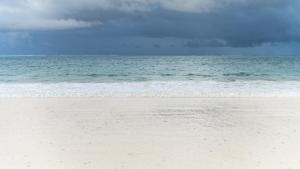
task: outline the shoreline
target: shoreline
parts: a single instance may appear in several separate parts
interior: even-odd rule
[[[275,82],[267,81],[241,81],[229,82],[207,81],[202,81],[198,82],[194,81],[166,81],[168,82],[160,81],[151,81],[149,82],[131,82],[109,83],[0,83],[0,97],[182,97],[186,98],[195,97],[201,98],[202,97],[277,97],[300,97],[300,82],[294,81]]]

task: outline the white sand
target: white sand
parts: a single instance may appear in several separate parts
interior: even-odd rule
[[[0,98],[0,169],[23,169],[27,168],[40,169],[290,169],[300,168],[300,98],[285,97],[277,98],[163,98],[156,97],[142,98],[130,97],[126,98],[82,98]]]

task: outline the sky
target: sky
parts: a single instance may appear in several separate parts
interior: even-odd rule
[[[191,55],[204,54],[227,54],[268,55],[300,55],[300,0],[0,0],[0,54],[132,54],[151,55],[155,54],[176,55],[187,54]]]

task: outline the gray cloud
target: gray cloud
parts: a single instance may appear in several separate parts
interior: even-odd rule
[[[92,21],[89,17],[87,20],[80,20],[75,17],[83,14],[81,13],[100,11],[107,11],[111,10],[116,11],[121,11],[131,13],[138,11],[152,11],[156,9],[169,10],[183,12],[187,12],[202,13],[221,10],[229,6],[254,7],[259,7],[263,6],[270,7],[281,7],[289,4],[292,0],[266,0],[262,1],[258,0],[191,0],[187,1],[177,0],[9,0],[2,0],[0,3],[0,28],[8,30],[13,29],[27,30],[66,29],[86,27],[90,27],[100,23],[101,16],[94,16]]]
[[[259,46],[264,46],[267,50],[275,43],[287,44],[300,42],[300,2],[296,0],[191,0],[187,1],[177,0],[1,0],[0,5],[0,29],[3,43],[10,43],[19,39],[18,45],[10,45],[12,50],[34,50],[40,52],[74,53],[87,52],[95,53],[119,51],[131,52],[138,50],[146,52],[153,51],[194,51],[198,52],[216,50],[220,51],[226,48],[251,48],[255,49]],[[9,45],[2,44],[2,48]]]
[[[118,12],[106,12],[106,17],[102,19],[103,25],[94,31],[99,37],[134,36],[156,38],[174,38],[189,39],[197,42],[201,46],[216,46],[247,47],[260,45],[264,43],[283,42],[296,42],[300,41],[299,17],[300,13],[294,11],[300,5],[294,1],[286,4],[282,4],[282,8],[279,8],[278,2],[273,5],[252,6],[236,5],[227,6],[226,8],[199,13],[157,9],[156,10],[130,13]]]

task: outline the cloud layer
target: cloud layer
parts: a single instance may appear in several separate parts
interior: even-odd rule
[[[55,50],[63,48],[67,51],[72,47],[67,44],[72,44],[76,46],[83,46],[88,44],[94,47],[81,47],[83,51],[89,50],[90,51],[97,51],[109,41],[110,46],[119,45],[119,48],[125,48],[129,50],[134,50],[139,46],[143,46],[148,49],[172,50],[172,48],[187,49],[191,50],[209,48],[246,48],[259,46],[267,44],[284,43],[300,43],[300,2],[297,0],[190,0],[186,1],[180,0],[0,0],[0,26],[1,36],[9,42],[14,38],[19,35],[21,40],[26,41],[27,44],[19,44],[19,48],[28,48],[29,39],[32,46],[38,48],[51,48],[48,50]],[[60,47],[56,46],[57,42],[62,42]],[[14,49],[15,45],[11,45],[13,51]],[[133,43],[138,39],[138,44]],[[118,43],[122,40],[122,44]]]
[[[165,10],[169,10],[181,12],[191,12],[196,13],[213,12],[230,7],[237,6],[241,8],[278,8],[278,9],[293,5],[293,1],[289,0],[267,0],[263,1],[259,0],[191,0],[187,1],[177,0],[2,0],[0,3],[0,29],[7,29],[21,30],[32,29],[30,30],[38,29],[65,29],[85,27],[89,27],[101,22],[101,16],[94,16],[92,21],[86,18],[86,20],[80,20],[76,17],[86,13],[91,13],[99,11],[121,11],[131,13],[139,11],[140,12],[150,12],[158,9]]]

